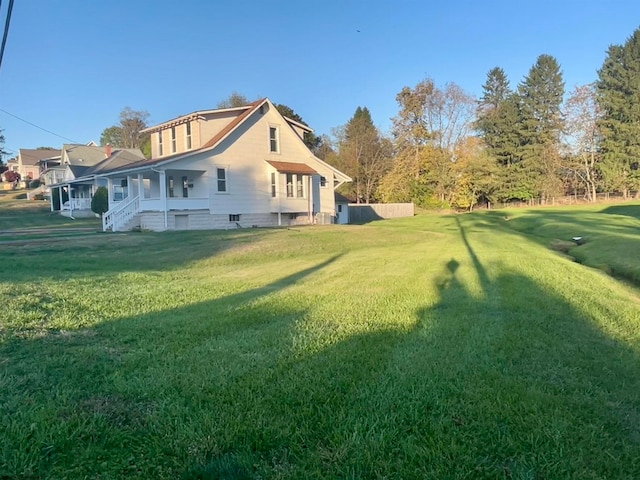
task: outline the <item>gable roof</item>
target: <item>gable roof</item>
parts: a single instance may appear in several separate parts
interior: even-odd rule
[[[169,163],[182,158],[213,149],[217,146],[242,124],[243,122],[268,101],[267,97],[243,107],[238,107],[246,110],[236,117],[220,131],[216,134],[200,148],[168,156],[152,159],[143,160],[126,166],[109,169],[100,173],[104,173],[121,172]]]
[[[42,160],[60,156],[61,152],[60,150],[52,149],[19,149],[19,153],[20,159],[23,165],[31,165],[35,166]]]

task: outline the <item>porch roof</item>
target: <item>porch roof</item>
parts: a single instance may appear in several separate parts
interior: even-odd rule
[[[286,162],[274,161],[265,161],[281,173],[303,174],[310,175],[319,173],[308,165],[303,163]]]

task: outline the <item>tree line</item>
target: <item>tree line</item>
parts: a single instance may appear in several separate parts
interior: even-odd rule
[[[523,80],[513,89],[505,71],[497,66],[488,72],[480,98],[476,99],[453,82],[440,87],[428,77],[413,87],[404,87],[396,97],[399,109],[392,121],[392,132],[386,136],[375,126],[367,107],[358,107],[353,116],[344,126],[335,129],[332,136],[322,136],[315,154],[352,176],[353,182],[344,186],[344,194],[359,202],[412,202],[425,207],[433,206],[469,209],[480,203],[539,200],[543,203],[554,197],[572,194],[594,202],[599,191],[620,192],[626,198],[640,188],[640,28],[622,45],[612,45],[594,83],[575,87],[565,98],[565,84],[558,60],[547,54],[540,55]]]

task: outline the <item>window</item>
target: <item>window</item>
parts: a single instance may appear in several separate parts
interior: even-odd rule
[[[289,198],[305,198],[304,175],[299,174],[286,173],[286,196]]]
[[[342,205],[340,204],[337,205],[338,213],[342,213]]]
[[[271,152],[275,153],[279,153],[279,141],[278,128],[276,127],[270,127],[269,129],[270,151]]]
[[[162,131],[159,131],[158,134],[158,144],[159,156],[163,156],[163,142]]]
[[[230,214],[229,217],[229,222],[239,222],[240,220],[240,214]]]
[[[183,198],[187,198],[188,196],[188,185],[189,187],[188,177],[186,176],[182,176],[182,193]]]
[[[276,173],[272,172],[271,175],[271,195],[272,197],[276,197],[276,180],[277,176]]]
[[[289,198],[293,198],[294,196],[293,183],[293,179],[294,175],[290,173],[286,173],[286,187],[287,197]]]
[[[172,153],[175,153],[176,151],[176,129],[177,128],[173,127],[171,129],[171,149]]]
[[[227,192],[227,180],[226,169],[224,168],[217,168],[217,191],[220,192]]]
[[[190,122],[187,122],[186,125],[186,149],[188,150],[192,148],[191,135],[191,126]]]
[[[327,181],[326,177],[322,176],[320,178],[320,186],[322,187],[326,187],[327,185]]]
[[[297,198],[303,198],[304,196],[304,192],[303,179],[302,175],[297,175],[296,178],[297,179],[296,184],[296,194]]]
[[[172,176],[169,176],[168,179],[168,193],[169,197],[173,197],[175,196],[174,189],[174,180]]]

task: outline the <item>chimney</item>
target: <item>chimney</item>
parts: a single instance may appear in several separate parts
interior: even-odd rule
[[[107,144],[105,148],[105,150],[106,158],[110,157],[112,153],[112,148],[110,144]]]

